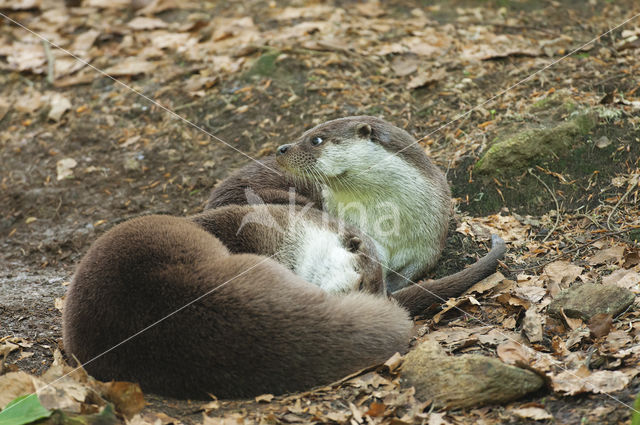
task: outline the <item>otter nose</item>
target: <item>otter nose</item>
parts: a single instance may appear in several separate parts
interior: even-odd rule
[[[286,144],[279,147],[276,152],[276,155],[281,155],[285,154],[290,148],[291,146],[290,144]]]

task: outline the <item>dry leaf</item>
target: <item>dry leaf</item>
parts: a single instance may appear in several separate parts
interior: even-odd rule
[[[145,406],[144,396],[139,385],[135,383],[125,382],[120,382],[119,381],[106,383],[104,386],[103,396],[109,401],[113,403],[117,411],[130,418],[140,412]]]
[[[149,30],[163,28],[167,28],[168,24],[162,20],[157,18],[140,17],[136,17],[127,23],[127,26],[135,30]]]
[[[514,55],[539,56],[542,54],[542,51],[538,46],[534,45],[523,37],[516,35],[497,35],[490,33],[483,35],[488,44],[475,43],[467,47],[463,48],[460,54],[461,59],[469,61],[476,61],[507,57]]]
[[[3,119],[9,110],[11,106],[11,104],[6,100],[2,98],[0,98],[0,121]]]
[[[413,77],[407,85],[407,89],[413,89],[421,87],[438,81],[442,79],[446,76],[446,70],[442,68],[434,70],[423,70],[419,71],[417,75]]]
[[[31,9],[35,8],[39,8],[42,0],[0,0],[0,9],[21,10]]]
[[[521,286],[523,287],[518,287],[514,289],[514,295],[515,295],[532,303],[537,303],[543,298],[546,293],[546,289],[542,287],[532,286]]]
[[[610,314],[602,313],[598,313],[592,317],[589,321],[588,326],[593,337],[598,338],[602,337],[608,334],[611,328],[613,322],[613,318]]]
[[[618,245],[602,250],[589,259],[588,263],[591,265],[598,265],[608,263],[616,263],[620,262],[623,257],[625,247],[621,245]]]
[[[624,288],[628,289],[635,293],[640,293],[640,274],[634,270],[630,269],[625,269],[621,268],[614,271],[609,275],[602,278],[603,284],[611,285],[615,285]]]
[[[451,425],[451,423],[445,420],[444,417],[447,413],[439,413],[433,412],[429,414],[429,418],[427,424],[428,425]]]
[[[112,76],[130,76],[140,74],[149,73],[153,71],[157,68],[157,65],[148,61],[134,57],[129,57],[117,64],[106,69],[104,72]]]
[[[499,284],[505,280],[504,274],[497,272],[478,282],[471,287],[467,292],[468,293],[476,292],[481,294],[495,287]]]
[[[33,383],[33,377],[25,372],[19,371],[17,372],[10,372],[0,376],[0,410],[4,408],[7,404],[17,397],[35,392],[35,387]]]
[[[263,402],[268,403],[272,401],[275,397],[273,394],[261,394],[263,395],[256,396],[255,399],[256,402]]]
[[[48,119],[58,122],[61,118],[64,113],[71,108],[71,103],[66,97],[59,93],[54,93],[51,98],[50,103],[51,107],[50,111],[48,115]],[[60,180],[60,178],[57,179]]]
[[[393,58],[391,62],[391,68],[397,76],[406,76],[411,74],[418,70],[419,59],[415,56],[399,55]]]
[[[392,357],[387,360],[384,364],[389,370],[391,372],[395,371],[402,363],[403,357],[400,353],[396,352]]]
[[[20,112],[31,114],[42,107],[44,103],[43,97],[41,93],[36,91],[32,91],[27,94],[18,97],[18,99],[14,105],[14,109]]]
[[[598,371],[591,373],[584,365],[576,370],[568,371],[564,371],[554,376],[551,376],[552,384],[554,391],[560,392],[569,395],[573,395],[586,392],[599,393],[610,393],[624,389],[630,383],[630,378],[624,373],[620,371]]]
[[[519,417],[524,419],[543,420],[550,420],[554,419],[553,415],[552,415],[543,408],[535,407],[526,407],[513,409],[509,412]]]
[[[129,7],[131,0],[84,0],[83,5],[86,7],[92,7],[110,9],[123,9]]]
[[[512,365],[528,365],[530,362],[530,358],[529,349],[524,345],[514,341],[507,341],[497,346],[496,351],[497,355],[504,363]]]
[[[539,314],[537,312],[535,308],[531,308],[526,311],[524,319],[522,325],[522,329],[525,334],[530,342],[539,342],[543,340],[543,324],[544,318]]]
[[[556,261],[549,264],[544,268],[543,274],[548,277],[550,281],[565,288],[574,281],[582,274],[583,268],[572,264],[567,261]]]
[[[583,327],[584,325],[582,320],[578,318],[571,318],[567,316],[564,312],[564,309],[561,309],[561,313],[563,318],[570,329],[574,330]]]
[[[57,180],[59,181],[65,179],[74,178],[73,170],[71,170],[77,166],[77,161],[72,158],[65,158],[60,160],[56,162]]]
[[[633,342],[633,338],[626,332],[620,330],[616,330],[608,334],[605,341],[605,345],[608,351],[613,353],[619,351],[625,347]]]
[[[372,417],[376,417],[383,416],[385,412],[386,408],[386,407],[384,403],[372,402],[369,406],[369,410],[365,412],[365,415]]]

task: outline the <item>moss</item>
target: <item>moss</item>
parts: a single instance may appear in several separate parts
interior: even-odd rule
[[[480,174],[503,175],[513,173],[518,173],[542,159],[559,156],[565,153],[578,143],[578,138],[587,134],[596,124],[596,120],[592,113],[582,113],[576,115],[570,120],[551,127],[524,130],[492,145],[478,162],[475,168],[476,172]]]
[[[593,134],[590,139],[595,140],[606,135],[610,140],[617,141],[604,148],[597,148],[593,142],[589,140],[575,144],[563,154],[536,160],[535,163],[557,175],[548,174],[534,169],[534,173],[554,192],[563,210],[571,210],[575,208],[590,209],[603,202],[604,198],[611,197],[615,191],[621,195],[627,188],[621,188],[612,192],[610,185],[611,178],[638,161],[640,153],[640,143],[632,142],[638,135],[639,129],[634,130],[628,122],[621,126],[602,125],[592,130]],[[473,214],[484,215],[495,213],[505,206],[516,212],[524,214],[541,214],[556,208],[554,200],[547,189],[538,180],[523,169],[516,171],[508,168],[504,175],[484,174],[475,173],[474,158],[467,158],[457,167],[449,172],[454,197],[461,199],[460,208]],[[628,237],[640,242],[640,231],[636,231]],[[562,176],[564,180],[558,178],[557,174]],[[468,181],[471,174],[473,181]]]
[[[254,62],[252,66],[246,74],[247,77],[259,76],[268,77],[273,77],[277,69],[276,61],[281,52],[276,50],[270,50],[263,54]]]

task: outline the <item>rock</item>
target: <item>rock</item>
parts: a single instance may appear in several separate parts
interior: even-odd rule
[[[427,341],[420,344],[406,355],[401,371],[404,384],[415,387],[417,396],[425,400],[432,399],[437,407],[464,408],[488,404],[505,403],[519,398],[542,387],[544,382],[542,378],[531,371],[507,365],[497,359],[479,355],[465,355],[454,357],[448,356],[436,341]]]
[[[585,321],[588,321],[597,314],[609,314],[615,317],[632,304],[634,300],[634,294],[627,289],[612,285],[586,283],[581,285],[574,285],[558,294],[548,307],[548,313],[559,318],[562,318],[561,310],[564,310],[565,315],[572,318],[579,318]]]
[[[596,114],[586,113],[579,113],[567,121],[558,124],[540,128],[526,129],[515,134],[511,134],[493,144],[479,160],[474,169],[481,174],[501,175],[508,171],[515,171],[526,168],[531,165],[534,161],[551,156],[559,156],[572,148],[579,137],[586,135],[597,123]]]

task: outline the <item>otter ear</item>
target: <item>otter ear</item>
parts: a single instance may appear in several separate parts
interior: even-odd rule
[[[366,123],[359,123],[356,127],[356,134],[360,137],[365,139],[369,139],[371,135],[372,131],[372,129],[370,125]]]

